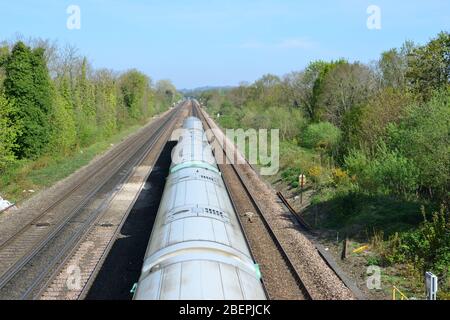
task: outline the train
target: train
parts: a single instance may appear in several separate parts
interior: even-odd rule
[[[153,228],[145,255],[140,277],[135,288],[133,300],[266,300],[267,297],[258,267],[253,258],[236,213],[233,206],[200,119],[190,116],[184,120],[179,140],[172,152],[172,161]]]

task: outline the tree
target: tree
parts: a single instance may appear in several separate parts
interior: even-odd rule
[[[359,106],[366,102],[370,95],[373,94],[376,88],[376,83],[374,73],[366,66],[359,63],[341,63],[334,67],[325,77],[321,86],[321,91],[318,98],[320,107],[324,109],[324,113],[323,117],[328,121],[339,127],[341,124],[344,116],[351,108]]]
[[[347,146],[350,147],[362,147],[368,149],[370,153],[374,152],[379,139],[386,140],[386,129],[389,124],[397,124],[402,118],[406,111],[407,106],[413,103],[414,99],[414,96],[406,91],[393,89],[392,87],[387,87],[369,99],[369,101],[362,107],[359,120],[355,122],[355,119],[352,119],[352,123],[349,124],[357,130],[355,139],[360,143],[357,145]]]
[[[82,67],[86,63],[85,59],[79,56],[77,48],[71,45],[65,45],[64,47],[58,50],[57,55],[53,60],[53,65],[50,66],[50,70],[52,70],[55,75],[55,79],[61,79],[66,76],[69,80],[69,83],[72,90],[75,88],[76,81],[78,80],[77,77]]]
[[[75,89],[74,106],[75,116],[77,127],[77,134],[81,146],[89,145],[93,140],[97,131],[95,101],[95,94],[94,87],[90,79],[90,75],[91,69],[86,58],[83,58]]]
[[[281,79],[277,76],[270,74],[266,74],[261,78],[256,81],[252,86],[253,90],[253,99],[257,101],[266,108],[274,106],[281,106],[286,105],[287,101],[285,100],[285,96],[283,91]]]
[[[69,155],[78,147],[85,147],[94,142],[94,138],[109,137],[124,126],[136,123],[161,110],[155,110],[155,100],[166,106],[179,96],[176,89],[169,81],[161,81],[158,86],[162,96],[155,96],[150,78],[136,70],[120,74],[105,70],[94,71],[86,58],[79,56],[75,47],[67,46],[61,49],[54,42],[38,39],[27,40],[28,46],[20,41],[13,45],[0,42],[0,127],[1,131],[0,142],[0,171],[16,159],[33,159],[45,153],[52,156]]]
[[[437,199],[444,199],[448,196],[450,181],[450,159],[449,154],[450,138],[449,134],[450,112],[450,90],[445,90],[435,93],[430,101],[409,105],[401,121],[396,125],[389,125],[387,131],[387,144],[393,150],[397,149],[405,157],[412,160],[414,164],[419,170],[419,184],[429,197]]]
[[[380,61],[378,62],[378,66],[381,72],[382,76],[382,82],[384,86],[391,87],[397,89],[404,88],[407,84],[406,80],[406,76],[408,69],[408,59],[411,53],[414,49],[414,42],[406,41],[400,50],[394,49],[389,50],[382,53]]]
[[[155,111],[160,112],[167,109],[172,106],[174,102],[181,98],[181,95],[177,91],[175,87],[170,80],[159,80],[155,86]]]
[[[8,58],[9,54],[9,47],[7,46],[0,46],[0,93],[2,90],[4,81],[6,76],[4,66]]]
[[[17,138],[21,135],[20,124],[13,121],[14,117],[14,113],[17,111],[15,107],[11,102],[7,101],[3,94],[0,93],[0,159],[0,172],[2,172],[5,168],[16,160],[16,157],[14,151],[17,147],[16,142]]]
[[[108,137],[115,133],[118,127],[117,111],[118,97],[116,87],[114,73],[106,69],[95,72],[94,79],[93,79],[95,87],[95,100],[97,124],[99,131],[104,137]]]
[[[425,99],[430,97],[434,91],[447,86],[450,84],[450,33],[446,32],[441,32],[437,37],[433,39],[426,45],[414,49],[410,55],[409,68],[408,67],[407,77],[412,87],[418,92],[422,94]]]
[[[177,91],[175,87],[170,80],[163,79],[165,80],[159,80],[156,84],[156,90],[158,95],[164,98],[167,102],[172,103],[176,95]]]
[[[307,68],[302,72],[295,72],[288,75],[285,78],[293,99],[292,104],[295,106],[300,106],[305,112],[308,117],[313,121],[318,121],[321,113],[319,102],[320,97],[324,91],[324,81],[328,74],[337,66],[346,63],[346,61],[341,59],[336,61],[329,62],[321,61],[315,61],[309,64]]]
[[[229,93],[229,98],[233,105],[234,105],[239,108],[241,108],[244,103],[249,99],[249,92],[248,87],[249,89],[249,84],[244,82],[241,82],[238,87],[231,89]]]
[[[328,122],[322,122],[318,123],[313,123],[308,126],[304,131],[302,137],[302,145],[308,148],[321,149],[325,150],[329,152],[336,148],[339,142],[341,135],[340,130],[332,124]]]
[[[49,121],[51,125],[51,133],[48,150],[55,155],[68,155],[73,151],[77,141],[77,136],[76,125],[74,119],[73,110],[71,104],[62,96],[56,94],[53,107],[49,116]]]
[[[34,38],[27,41],[27,44],[32,48],[39,48],[43,50],[46,65],[48,70],[51,77],[55,77],[57,75],[56,70],[57,63],[58,59],[58,45],[56,41],[52,41],[48,39]]]
[[[148,90],[149,86],[149,79],[143,74],[136,70],[130,70],[121,76],[119,85],[123,100],[125,106],[127,110],[130,117],[135,120],[140,118],[145,112],[146,107],[144,104],[144,99]]]
[[[19,158],[32,158],[41,154],[45,149],[48,143],[51,131],[49,126],[48,117],[52,104],[53,89],[46,65],[43,48],[39,48],[32,50],[23,43],[18,42],[13,49],[5,64],[6,77],[4,85],[4,89],[7,99],[12,100],[17,109],[13,122],[20,122],[26,130],[24,130],[22,135],[18,137],[15,152]]]

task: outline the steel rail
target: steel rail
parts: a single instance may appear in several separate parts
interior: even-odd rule
[[[295,211],[295,210],[290,204],[281,192],[277,192],[277,195],[282,202],[293,216],[300,225],[306,230],[312,233],[312,229],[311,227],[299,213]]]

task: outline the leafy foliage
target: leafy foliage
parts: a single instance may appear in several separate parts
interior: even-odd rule
[[[149,83],[148,78],[137,70],[131,70],[121,76],[120,80],[120,90],[124,103],[124,104],[127,109],[129,114],[132,119],[139,119],[142,115],[144,107],[144,100]]]
[[[417,169],[418,181],[418,185],[421,191],[430,198],[439,199],[444,199],[449,192],[450,178],[450,138],[449,134],[450,118],[450,91],[447,90],[435,93],[431,100],[425,103],[420,102],[407,106],[405,115],[397,125],[391,125],[387,127],[387,143],[390,149],[396,149],[405,157],[411,160],[411,161]]]
[[[21,136],[17,137],[17,147],[14,152],[19,158],[30,157],[35,157],[43,153],[49,141],[50,135],[50,128],[48,119],[51,108],[53,96],[53,88],[49,77],[43,50],[39,48],[33,50],[20,41],[14,47],[10,55],[4,65],[6,76],[4,87],[6,98],[14,101],[14,106],[17,108],[13,122],[20,121],[24,129]]]
[[[59,96],[57,96],[53,105],[52,111],[49,117],[49,121],[51,125],[51,133],[48,151],[53,154],[59,154],[66,155],[70,154],[76,145],[77,139],[76,125],[74,120],[72,111],[67,101],[65,101]]]
[[[333,71],[336,67],[348,63],[344,60],[339,60],[330,62],[320,61],[311,62],[303,72],[294,72],[285,76],[285,89],[289,94],[292,105],[296,107],[301,107],[309,119],[313,121],[318,121],[321,117],[323,113],[323,109],[319,101],[325,92],[324,85],[329,73]]]
[[[353,151],[345,159],[345,163],[350,173],[356,175],[356,180],[362,189],[370,193],[392,194],[406,197],[415,191],[417,186],[418,171],[413,162],[400,154],[394,150],[388,150],[385,145],[380,145],[375,157],[370,159],[363,151],[357,150]]]
[[[441,284],[445,285],[445,289],[449,290],[447,282],[450,276],[450,221],[447,209],[443,205],[440,210],[433,213],[429,219],[423,207],[422,210],[423,221],[418,229],[400,234],[396,233],[390,237],[386,244],[381,247],[377,247],[386,264],[399,263],[412,263],[420,272],[431,271],[439,277]]]
[[[303,146],[308,148],[317,149],[321,149],[325,150],[330,151],[337,147],[340,137],[341,133],[339,128],[328,122],[321,122],[319,123],[312,123],[304,130],[301,141]]]
[[[327,76],[324,81],[323,88],[323,92],[319,98],[319,103],[323,106],[325,119],[338,126],[340,125],[345,114],[353,108],[360,106],[375,92],[376,85],[375,77],[371,69],[364,65],[357,63],[350,64],[344,63],[336,66]]]
[[[347,124],[354,128],[353,137],[347,137],[346,145],[348,149],[360,147],[375,154],[379,138],[385,140],[387,137],[387,130],[388,126],[398,124],[405,115],[407,107],[414,103],[414,96],[407,91],[396,89],[392,87],[386,87],[369,99],[368,103],[362,107],[359,114],[355,114],[354,119],[346,119],[352,122]],[[345,132],[349,133],[349,129]]]
[[[21,135],[20,124],[11,122],[11,120],[14,116],[15,109],[11,102],[7,101],[3,94],[0,94],[0,159],[0,173],[6,168],[10,165],[16,161],[16,157],[13,151],[17,147],[16,143],[17,137]]]
[[[72,47],[59,48],[47,41],[33,40],[30,46],[20,41],[13,45],[0,47],[0,128],[2,133],[0,139],[0,171],[13,170],[12,165],[18,160],[37,160],[51,157],[68,156],[74,153],[77,149],[91,145],[145,120],[149,117],[168,108],[179,95],[169,81],[164,81],[156,88],[152,88],[150,78],[134,69],[121,74],[106,70],[94,70],[87,59],[79,56],[76,49]],[[164,87],[164,97],[155,93]]]
[[[415,48],[414,43],[406,41],[400,49],[394,48],[389,50],[382,53],[378,66],[380,70],[381,74],[381,81],[384,87],[392,88],[397,90],[404,88],[407,84],[406,77],[407,79],[408,66],[409,68],[408,61],[409,57]]]
[[[446,32],[441,32],[437,37],[433,39],[427,44],[414,49],[409,56],[410,58],[407,74],[406,75],[412,87],[426,98],[430,97],[435,90],[439,90],[448,86],[450,81],[450,33]]]

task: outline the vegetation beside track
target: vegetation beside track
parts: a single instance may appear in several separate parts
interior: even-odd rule
[[[72,174],[77,170],[86,165],[97,156],[103,153],[113,146],[138,130],[143,126],[136,124],[102,141],[97,142],[85,148],[83,148],[67,156],[43,156],[35,160],[19,160],[9,167],[7,171],[0,177],[0,189],[3,195],[12,201],[19,202],[27,198],[42,189],[48,187]]]
[[[342,60],[329,62],[321,61],[312,62],[305,70],[284,76],[266,75],[252,84],[243,84],[233,89],[211,90],[195,93],[206,106],[208,111],[223,128],[279,128],[281,141],[281,168],[277,178],[298,192],[298,175],[305,174],[309,182],[307,187],[312,190],[311,204],[304,213],[311,222],[315,222],[318,229],[333,236],[338,232],[351,238],[355,244],[370,244],[370,249],[364,253],[368,265],[377,264],[388,273],[383,278],[390,284],[397,284],[410,295],[423,298],[423,271],[431,271],[440,277],[439,298],[448,298],[450,287],[450,225],[448,203],[450,179],[449,134],[450,112],[450,35],[444,31],[423,46],[406,42],[401,48],[385,51],[376,64],[370,65]],[[408,281],[397,281],[404,278]]]
[[[76,48],[68,46],[62,48],[47,40],[31,39],[25,43],[21,40],[14,43],[0,43],[0,195],[10,201],[21,201],[33,193],[28,190],[37,191],[67,176],[107,149],[112,144],[134,131],[147,122],[153,116],[166,110],[181,97],[169,80],[163,80],[153,84],[151,78],[135,69],[120,73],[104,69],[96,70],[92,68],[87,58],[79,55]]]

